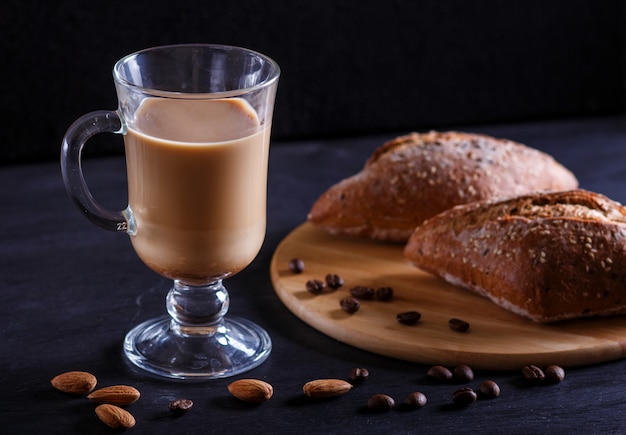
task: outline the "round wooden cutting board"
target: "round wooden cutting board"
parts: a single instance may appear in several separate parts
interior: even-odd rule
[[[575,320],[548,325],[538,324],[500,308],[489,300],[449,284],[410,265],[403,257],[403,245],[332,236],[306,223],[293,230],[277,247],[271,262],[271,277],[276,293],[289,310],[309,325],[335,339],[367,351],[418,363],[453,366],[463,363],[479,369],[516,370],[527,364],[542,366],[556,363],[565,367],[585,365],[622,358],[626,355],[626,316]],[[388,302],[375,300],[361,301],[360,310],[351,316],[340,309],[340,300],[349,296],[349,289],[358,285],[373,287],[393,287],[394,297]],[[323,280],[328,273],[341,275],[345,282],[342,288],[316,295],[307,292],[305,285],[309,279]],[[396,314],[414,310],[421,313],[421,320],[413,327],[396,322]],[[462,319],[471,325],[466,333],[454,331],[447,325],[450,318]],[[305,264],[304,273],[294,274],[287,265],[292,258],[301,258]]]

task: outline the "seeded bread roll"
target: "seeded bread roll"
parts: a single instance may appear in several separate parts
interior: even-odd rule
[[[537,322],[545,323],[581,317],[620,314],[626,314],[626,208],[602,195],[582,190],[529,195],[498,202],[483,201],[455,207],[427,220],[414,231],[405,248],[404,255],[412,264],[453,284],[464,287],[488,298],[502,307]]]
[[[391,140],[377,149],[369,159],[362,171],[334,185],[315,202],[307,218],[311,223],[333,234],[341,234],[388,241],[405,242],[416,226],[428,218],[457,205],[484,199],[504,198],[548,190],[566,190],[578,188],[578,182],[573,174],[547,154],[512,141],[481,135],[456,132],[431,132],[423,134],[414,133]]]

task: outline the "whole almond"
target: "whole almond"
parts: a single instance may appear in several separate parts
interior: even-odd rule
[[[304,394],[313,398],[327,398],[341,395],[346,393],[352,389],[353,385],[346,381],[339,379],[318,379],[306,383],[303,387]]]
[[[238,399],[246,402],[257,403],[261,403],[270,399],[273,394],[273,388],[269,383],[256,379],[241,379],[230,383],[227,387],[229,392]]]
[[[80,395],[89,393],[94,389],[97,383],[96,377],[92,373],[81,371],[69,371],[56,376],[50,381],[52,386],[56,389],[66,393]]]
[[[101,404],[109,404],[121,406],[129,405],[137,401],[140,397],[140,393],[135,387],[124,385],[116,385],[99,389],[88,395],[87,398]]]
[[[116,429],[131,428],[135,426],[136,422],[134,417],[127,411],[117,406],[109,404],[101,404],[96,407],[95,412],[98,417],[103,423],[112,428]]]

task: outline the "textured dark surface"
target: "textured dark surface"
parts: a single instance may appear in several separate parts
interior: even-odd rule
[[[72,205],[63,188],[57,162],[0,168],[0,201],[3,218],[0,233],[0,325],[2,340],[0,351],[0,425],[4,434],[103,434],[113,432],[98,421],[87,399],[69,397],[52,389],[48,381],[57,374],[69,370],[87,370],[98,376],[100,386],[131,383],[143,393],[139,401],[129,407],[138,421],[133,434],[272,433],[621,433],[626,431],[626,393],[622,381],[626,375],[626,360],[566,370],[566,379],[558,385],[528,387],[520,372],[477,372],[475,380],[466,385],[477,389],[482,380],[495,379],[502,389],[500,397],[458,409],[452,405],[452,394],[460,385],[438,385],[425,379],[428,367],[371,354],[333,340],[300,321],[283,306],[274,293],[269,276],[270,257],[280,240],[304,219],[311,204],[327,186],[359,170],[372,151],[390,135],[340,139],[287,142],[274,145],[271,151],[267,237],[261,254],[249,268],[227,282],[232,298],[231,313],[249,318],[269,330],[275,349],[266,363],[241,377],[261,378],[275,386],[274,398],[259,406],[246,406],[230,396],[225,386],[233,379],[194,383],[157,380],[128,367],[120,353],[124,333],[139,322],[164,313],[164,298],[168,283],[148,270],[136,257],[125,235],[106,232],[89,224]],[[583,187],[626,203],[626,118],[622,117],[471,127],[466,130],[514,139],[550,153],[576,173]],[[117,157],[86,160],[85,169],[93,194],[107,207],[125,207],[125,172],[123,159]],[[371,377],[342,398],[316,402],[305,399],[301,386],[311,379],[328,377],[347,378],[352,367],[367,367]],[[370,414],[364,411],[369,396],[380,392],[400,401],[416,389],[426,394],[429,403],[419,411]],[[194,409],[182,417],[172,419],[167,408],[170,401],[181,396],[195,401]]]
[[[271,0],[185,1],[169,2],[152,0],[91,2],[79,0],[38,1],[34,0],[3,0],[0,4],[0,89],[0,129],[3,135],[0,164],[56,159],[62,135],[74,120],[88,111],[113,109],[117,106],[111,72],[114,62],[126,54],[155,45],[198,42],[238,45],[258,50],[274,58],[282,66],[274,126],[275,139],[286,140],[356,136],[446,126],[615,114],[625,109],[626,9],[622,0],[509,0],[395,0],[285,1]],[[102,136],[100,151],[117,152],[121,148]]]

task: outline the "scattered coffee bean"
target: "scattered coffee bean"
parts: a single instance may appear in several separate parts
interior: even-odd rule
[[[369,371],[365,368],[353,368],[350,373],[350,379],[354,385],[360,384],[369,378]]]
[[[463,364],[456,366],[454,370],[453,375],[454,380],[458,382],[463,383],[471,382],[474,378],[474,374],[472,369],[466,365]]]
[[[500,395],[500,388],[497,383],[491,380],[488,380],[481,383],[479,389],[482,397],[487,399],[491,399],[496,397]]]
[[[467,332],[470,326],[468,322],[455,318],[453,318],[449,320],[448,324],[451,329],[458,332]]]
[[[336,274],[327,274],[325,278],[326,283],[328,287],[334,290],[335,290],[343,286],[344,282],[343,278]]]
[[[407,325],[413,325],[417,323],[420,319],[421,318],[421,314],[419,312],[415,311],[406,311],[408,312],[403,312],[396,315],[396,319],[399,323]]]
[[[345,298],[340,301],[340,305],[343,311],[344,311],[349,314],[353,314],[359,310],[360,306],[360,302],[357,300],[353,298]]]
[[[289,268],[293,273],[298,274],[302,273],[304,270],[305,264],[304,266],[304,261],[298,258],[294,258],[290,260],[289,264]]]
[[[356,286],[350,289],[350,293],[352,296],[356,298],[366,300],[370,300],[374,298],[375,292],[373,288],[362,286]]]
[[[316,295],[321,294],[326,286],[327,285],[323,282],[315,279],[311,279],[306,282],[306,287],[307,291],[311,293]]]
[[[414,392],[408,395],[404,402],[405,407],[412,409],[417,409],[422,407],[426,405],[427,401],[426,397],[423,393],[419,392]]]
[[[455,404],[461,406],[467,406],[473,404],[477,400],[477,396],[475,392],[470,388],[466,387],[455,391],[452,395],[452,399]]]
[[[376,298],[381,301],[389,301],[392,299],[393,295],[393,288],[389,287],[381,287],[376,290]]]
[[[436,380],[441,381],[448,381],[452,379],[453,375],[451,371],[448,368],[438,365],[431,367],[427,372],[427,376]]]
[[[378,394],[371,396],[368,400],[367,404],[367,408],[371,411],[376,412],[387,412],[395,407],[395,403],[394,399],[387,395],[383,394]]]
[[[550,365],[544,369],[545,381],[552,383],[558,383],[564,380],[565,376],[565,372],[563,368],[557,365]]]
[[[192,400],[186,399],[176,399],[169,404],[169,410],[177,414],[183,414],[185,413],[192,408],[193,404]]]
[[[526,380],[533,383],[542,383],[545,379],[545,375],[542,369],[534,365],[527,365],[522,368],[522,372]]]

